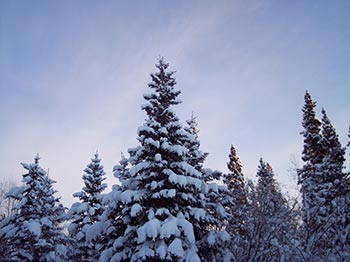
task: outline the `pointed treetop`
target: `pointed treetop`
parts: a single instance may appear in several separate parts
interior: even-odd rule
[[[169,64],[170,63],[166,63],[164,57],[160,55],[159,55],[157,59],[157,62],[156,67],[160,69],[160,68],[164,68],[164,69],[168,68]]]
[[[163,92],[165,91],[170,92],[176,83],[175,79],[171,76],[175,73],[174,71],[166,72],[169,66],[168,62],[167,64],[162,56],[158,60],[157,64],[155,65],[158,70],[158,72],[154,73],[151,74],[151,77],[153,81],[154,82],[149,84],[149,87],[152,88],[156,89],[158,92],[162,90]],[[178,95],[181,91],[177,91]]]
[[[124,159],[122,160],[126,159],[125,154],[124,155],[123,151],[119,152],[121,153],[121,159]]]
[[[271,194],[269,193],[275,194],[279,194],[278,184],[275,178],[274,172],[270,164],[266,162],[261,158],[260,158],[259,162],[260,162],[257,173],[258,181],[258,188],[262,194]]]
[[[305,114],[307,112],[313,113],[314,117],[316,115],[314,109],[315,108],[317,103],[316,102],[315,100],[314,102],[309,91],[306,91],[304,98],[305,103],[302,110],[304,113]]]
[[[158,70],[150,75],[152,80],[148,85],[152,92],[144,95],[143,96],[147,103],[141,106],[142,109],[146,111],[150,121],[154,121],[161,124],[165,126],[169,123],[173,121],[178,121],[178,118],[175,113],[171,108],[174,105],[181,103],[181,101],[177,98],[181,91],[175,89],[176,82],[173,76],[174,72],[167,70],[168,64],[164,62],[164,59],[160,59],[156,65]]]
[[[321,140],[322,150],[324,157],[322,162],[327,170],[324,175],[324,181],[332,181],[336,179],[341,179],[343,173],[342,171],[345,160],[345,148],[343,148],[339,140],[338,135],[336,131],[328,117],[325,110],[322,108],[322,115],[323,113],[322,122],[322,136]]]
[[[99,158],[99,154],[97,149],[96,151],[93,158],[91,158],[91,161],[94,163],[98,163],[102,160]]]
[[[331,123],[327,115],[326,111],[322,106],[321,114],[322,112],[322,120],[324,124],[331,124]]]
[[[195,135],[198,139],[198,135],[199,131],[197,127],[198,125],[197,121],[197,117],[195,116],[193,112],[192,111],[191,118],[188,120],[186,120],[186,124],[187,123],[191,133],[193,133],[193,135]]]
[[[197,117],[195,115],[193,111],[191,113],[191,119],[190,120],[194,122],[196,122]]]
[[[302,158],[305,162],[309,161],[314,164],[314,163],[318,163],[322,162],[322,154],[321,149],[322,151],[321,145],[319,144],[321,137],[320,130],[321,132],[321,123],[317,117],[315,112],[316,102],[313,101],[309,92],[307,91],[305,95],[305,103],[302,109],[303,114],[303,118],[302,125],[304,129],[301,133],[304,137],[304,148],[302,154]]]
[[[259,179],[260,180],[272,181],[272,180],[274,176],[273,170],[270,164],[264,161],[263,158],[260,158],[259,163],[257,174],[257,176]]]
[[[229,170],[229,171],[233,172],[237,172],[242,173],[242,164],[237,154],[237,152],[232,143],[231,145],[229,159],[229,163],[228,161],[227,166]]]
[[[311,98],[311,94],[310,94],[309,90],[306,90],[305,95],[306,98],[307,96]]]
[[[335,132],[335,130],[329,118],[328,117],[326,112],[324,108],[322,108],[322,131],[323,139],[329,139],[334,137],[332,136],[337,136]]]
[[[38,152],[35,158],[34,157],[35,163],[36,164],[38,164],[40,159],[39,153]]]
[[[325,141],[334,147],[338,147],[340,150],[341,146],[336,131],[327,115],[326,111],[322,108],[322,139],[328,141]]]
[[[227,164],[227,168],[228,166],[229,173],[223,175],[223,181],[227,186],[227,187],[230,191],[234,190],[242,193],[245,186],[245,181],[244,176],[242,170],[242,164],[237,154],[235,147],[231,145],[229,157],[229,161]]]

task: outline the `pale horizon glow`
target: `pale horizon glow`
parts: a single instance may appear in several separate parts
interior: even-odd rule
[[[304,91],[309,90],[317,104],[317,113],[320,118],[321,107],[325,108],[338,133],[343,146],[347,144],[350,119],[350,50],[350,1],[318,2],[245,1],[141,1],[137,2],[117,1],[0,1],[0,8],[0,140],[1,178],[21,181],[24,171],[19,162],[31,163],[38,152],[41,157],[40,164],[56,182],[55,186],[64,205],[69,207],[75,200],[71,194],[81,190],[83,170],[98,149],[107,175],[108,191],[116,181],[112,173],[113,166],[120,160],[120,152],[128,153],[126,149],[137,146],[136,131],[146,117],[140,107],[143,103],[142,94],[148,92],[149,74],[155,71],[156,58],[161,54],[176,72],[177,86],[182,92],[179,98],[184,102],[174,109],[184,124],[193,111],[198,120],[202,150],[210,152],[205,166],[225,172],[230,145],[234,144],[242,162],[247,177],[254,178],[259,158],[263,157],[274,169],[277,177],[286,191],[296,191],[296,182],[289,170],[292,166],[291,159],[301,164],[300,156],[302,149],[301,125]],[[350,162],[347,151],[347,167]]]

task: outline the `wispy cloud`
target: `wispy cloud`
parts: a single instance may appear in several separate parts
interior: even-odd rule
[[[0,105],[0,140],[1,144],[0,157],[2,161],[1,176],[20,178],[22,171],[19,162],[30,162],[37,152],[41,153],[43,168],[50,168],[50,176],[57,181],[57,188],[65,204],[72,203],[71,194],[82,187],[82,171],[98,148],[109,177],[108,184],[116,183],[111,171],[120,158],[120,152],[136,145],[136,130],[145,117],[139,106],[143,103],[142,94],[148,91],[149,73],[153,71],[157,56],[163,54],[176,72],[178,86],[183,92],[181,99],[185,102],[177,108],[181,119],[187,119],[193,111],[197,114],[203,148],[211,153],[207,162],[207,166],[224,170],[230,144],[236,145],[248,175],[253,176],[260,156],[272,163],[282,180],[292,154],[298,155],[300,151],[301,108],[305,89],[311,89],[317,99],[325,101],[330,91],[325,83],[336,83],[331,89],[341,91],[332,101],[327,101],[337,124],[343,129],[349,106],[343,103],[340,109],[336,102],[349,96],[349,89],[343,87],[349,82],[348,63],[340,53],[350,51],[345,42],[322,41],[326,36],[319,28],[324,24],[321,14],[328,12],[337,12],[337,18],[328,25],[334,39],[341,36],[346,40],[350,38],[339,27],[345,14],[334,8],[316,8],[312,5],[288,4],[288,7],[272,2],[222,1],[218,3],[212,1],[167,3],[155,1],[138,4],[124,4],[113,2],[102,4],[75,1],[45,4],[3,3],[1,8],[0,83],[1,92]],[[329,64],[342,61],[342,70],[328,74]],[[333,56],[333,50],[337,50],[339,58]],[[335,116],[338,112],[343,112],[339,118]]]

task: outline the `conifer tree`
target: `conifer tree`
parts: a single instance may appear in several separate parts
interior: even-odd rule
[[[190,119],[186,121],[187,125],[184,129],[186,130],[189,135],[188,137],[190,138],[186,146],[188,149],[188,158],[187,162],[198,170],[202,170],[203,166],[203,164],[205,160],[209,154],[207,152],[203,152],[200,150],[199,131],[197,127],[198,125],[196,118],[192,112],[191,118]],[[209,180],[211,180],[210,177]]]
[[[23,186],[15,188],[9,192],[8,197],[16,199],[19,202],[15,208],[15,213],[4,219],[0,224],[0,238],[6,240],[8,247],[6,257],[1,257],[11,261],[64,261],[67,259],[66,252],[66,247],[68,244],[68,239],[63,233],[60,225],[65,219],[65,208],[60,204],[59,199],[54,196],[55,191],[52,187],[54,181],[49,178],[44,170],[39,165],[39,157],[37,156],[33,164],[21,164],[28,171],[23,176]]]
[[[242,165],[240,160],[237,154],[235,147],[231,145],[229,157],[229,161],[227,165],[229,172],[223,176],[223,183],[227,186],[229,194],[231,198],[229,202],[227,202],[226,208],[228,209],[229,217],[227,229],[231,236],[232,240],[231,250],[235,255],[236,259],[244,259],[247,245],[247,232],[246,224],[248,207],[247,204],[246,184],[244,176],[242,170]]]
[[[348,181],[346,173],[343,172],[345,159],[345,148],[342,147],[335,130],[324,109],[322,109],[322,145],[325,153],[321,167],[323,178],[322,184],[319,185],[319,194],[324,200],[319,207],[319,215],[321,224],[322,238],[320,238],[324,251],[329,257],[338,257],[339,259],[347,257],[350,259],[350,243],[350,236],[346,237],[350,232],[348,215],[349,209],[346,208],[347,204],[347,196],[349,193]]]
[[[320,120],[316,116],[315,108],[317,103],[313,101],[309,92],[307,91],[304,98],[305,102],[302,110],[303,114],[303,120],[302,125],[304,129],[301,133],[304,138],[304,146],[302,154],[302,160],[307,163],[314,164],[321,163],[324,155],[322,151],[322,147],[320,143],[321,137],[321,124]],[[308,177],[306,173],[304,178]]]
[[[287,261],[299,261],[295,256],[295,252],[293,244],[293,235],[295,234],[296,224],[293,209],[288,206],[288,202],[283,196],[275,179],[273,171],[269,164],[260,159],[260,162],[257,173],[258,181],[257,187],[250,185],[249,200],[249,207],[247,217],[247,234],[248,242],[247,251],[242,261],[279,261],[284,259]]]
[[[346,221],[345,199],[347,183],[346,177],[343,171],[345,158],[345,150],[341,145],[335,130],[323,108],[322,113],[322,123],[317,119],[314,109],[316,103],[312,101],[309,92],[305,97],[305,104],[303,109],[304,115],[303,121],[304,149],[303,154],[304,166],[299,172],[299,180],[303,197],[303,227],[302,227],[305,257],[309,260],[316,260],[320,258],[327,260],[331,258],[337,259],[345,255],[347,247],[343,243]]]
[[[120,178],[121,185],[116,185],[109,196],[109,205],[102,216],[102,226],[105,236],[111,239],[108,245],[104,246],[100,261],[192,261],[216,261],[222,254],[215,254],[219,257],[205,257],[199,250],[203,242],[213,245],[221,239],[227,239],[229,235],[224,231],[219,232],[211,229],[216,227],[214,216],[206,212],[206,195],[208,187],[199,171],[189,163],[188,145],[193,141],[193,136],[184,130],[172,107],[180,103],[177,97],[181,92],[174,89],[175,83],[174,72],[167,72],[168,65],[161,57],[156,66],[158,71],[151,75],[152,81],[149,86],[153,92],[143,96],[147,103],[141,107],[146,111],[147,117],[145,124],[138,129],[138,136],[139,146],[128,150],[130,157],[121,165],[115,167],[115,176]],[[111,238],[108,232],[112,232]],[[110,214],[116,215],[111,218]]]
[[[235,148],[233,145],[231,145],[229,157],[229,161],[227,164],[227,168],[228,166],[229,173],[225,174],[224,177],[223,181],[227,186],[228,190],[231,192],[234,197],[234,201],[236,205],[241,206],[246,204],[246,194],[245,189],[246,185],[244,177],[242,170],[242,165]]]
[[[299,183],[301,185],[301,189],[303,205],[303,234],[304,246],[306,254],[311,254],[311,249],[316,246],[315,237],[317,233],[320,223],[316,223],[319,218],[317,214],[319,209],[321,199],[318,191],[319,185],[321,185],[323,180],[321,166],[325,152],[322,146],[321,123],[317,118],[315,110],[316,104],[312,99],[310,93],[306,91],[305,98],[305,103],[302,110],[303,114],[303,120],[302,125],[305,131],[301,132],[304,138],[304,146],[302,154],[302,159],[304,162],[304,166],[298,171]]]
[[[219,186],[214,181],[220,179],[222,174],[220,171],[209,169],[211,168],[204,168],[203,163],[209,154],[200,150],[199,131],[197,127],[198,125],[193,113],[190,119],[186,121],[187,125],[184,129],[189,133],[189,140],[186,140],[184,144],[187,149],[187,162],[201,173],[201,178],[206,183],[207,189],[204,195],[206,205],[205,210],[208,215],[212,216],[211,228],[215,230],[210,230],[210,234],[215,235],[216,230],[220,231],[224,228],[228,228],[230,220],[229,219],[229,214],[224,208],[233,204],[232,197],[225,186]],[[229,241],[222,241],[218,237],[215,244],[208,244],[205,236],[202,240],[198,241],[199,251],[203,259],[209,260],[218,259],[219,261],[223,260],[222,256],[217,257],[217,254],[222,250],[228,250]]]
[[[74,203],[69,211],[69,215],[71,222],[68,228],[69,235],[76,240],[72,257],[76,261],[95,261],[98,257],[97,251],[98,247],[98,243],[94,239],[90,239],[89,235],[92,225],[97,222],[104,209],[102,202],[102,193],[108,185],[102,182],[106,179],[104,169],[100,162],[102,162],[97,152],[96,153],[87,166],[84,171],[83,180],[85,185],[81,191],[74,194],[72,196],[79,198],[80,202]]]
[[[323,180],[324,183],[330,182],[339,184],[342,179],[344,175],[343,171],[344,167],[345,157],[345,148],[342,147],[337,134],[335,130],[324,109],[322,109],[322,135],[321,144],[323,148],[324,156],[322,163],[323,167],[322,170],[324,175]]]

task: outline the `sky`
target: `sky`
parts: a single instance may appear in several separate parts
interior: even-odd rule
[[[107,175],[108,190],[117,182],[112,173],[113,166],[119,162],[121,153],[137,145],[137,128],[145,122],[146,114],[139,108],[144,102],[141,94],[149,92],[150,73],[155,72],[154,65],[161,54],[170,65],[170,69],[176,71],[177,88],[182,91],[180,98],[183,102],[175,110],[183,123],[193,112],[197,117],[202,149],[210,153],[205,166],[225,172],[231,143],[236,147],[248,178],[254,178],[260,156],[271,164],[283,189],[289,192],[297,190],[296,179],[293,171],[294,163],[301,165],[302,138],[300,134],[305,90],[309,90],[316,101],[318,117],[323,106],[335,127],[344,146],[348,140],[347,134],[350,122],[350,1],[154,1],[48,1],[2,0],[0,7],[0,179],[11,179],[19,182],[25,172],[20,163],[31,163],[38,152],[41,157],[40,164],[56,182],[55,187],[63,203],[69,207],[74,201],[72,193],[81,191],[83,170],[98,149]]]

